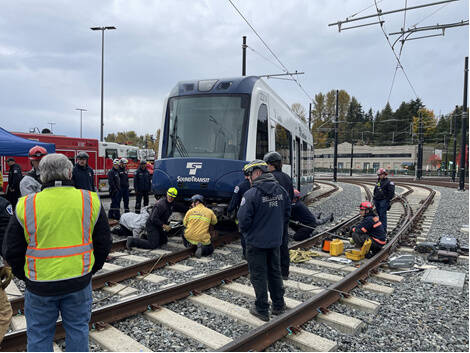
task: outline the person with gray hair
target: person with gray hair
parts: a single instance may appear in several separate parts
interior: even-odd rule
[[[60,313],[66,334],[66,351],[89,351],[89,322],[91,315],[92,298],[91,275],[101,269],[111,248],[112,242],[107,217],[98,195],[88,190],[76,189],[71,180],[73,166],[65,155],[53,153],[46,156],[40,162],[40,177],[43,184],[43,190],[20,198],[15,209],[16,217],[11,217],[5,232],[2,254],[10,266],[14,275],[25,282],[26,286],[24,304],[27,327],[27,351],[52,351],[56,322]]]

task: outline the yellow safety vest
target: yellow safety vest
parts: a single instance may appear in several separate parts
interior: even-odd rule
[[[186,228],[185,233],[185,237],[187,241],[195,245],[202,243],[203,245],[207,245],[211,243],[209,231],[209,226],[217,224],[217,219],[215,215],[211,209],[207,208],[203,204],[198,204],[198,205],[189,210],[184,217],[183,224]]]
[[[92,233],[100,212],[100,199],[96,193],[68,186],[47,188],[38,193],[28,195],[20,198],[16,206],[16,216],[24,230],[24,234],[27,244],[26,259],[24,268],[26,277],[32,281],[56,281],[85,276],[91,271],[95,260],[93,252]]]

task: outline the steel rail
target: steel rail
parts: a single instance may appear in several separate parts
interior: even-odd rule
[[[111,283],[115,283],[148,273],[151,270],[155,270],[163,267],[167,265],[176,263],[190,257],[195,251],[195,246],[158,257],[150,258],[146,261],[98,275],[92,277],[92,288],[95,290],[103,287]],[[239,238],[239,233],[230,233],[219,237],[213,241],[213,245],[217,248],[234,240]],[[24,309],[24,297],[19,297],[10,301],[14,313],[21,313]]]
[[[399,241],[418,219],[433,199],[435,192],[432,189],[426,200],[416,213],[412,215],[410,206],[405,199],[401,198],[406,215],[406,220],[402,225],[392,240],[383,248],[379,254],[368,260],[358,269],[345,276],[342,280],[332,285],[317,295],[262,326],[242,336],[220,348],[219,351],[261,351],[283,337],[297,330],[301,325],[315,317],[321,312],[325,313],[328,311],[327,307],[340,299],[344,296],[343,292],[348,292],[364,282],[371,272],[376,271],[380,265],[398,245]]]

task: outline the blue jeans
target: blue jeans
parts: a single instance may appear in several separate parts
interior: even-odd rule
[[[27,327],[27,351],[53,351],[53,342],[59,311],[66,334],[65,343],[67,352],[89,351],[89,323],[91,316],[92,296],[91,281],[84,289],[63,295],[55,296],[41,296],[34,294],[27,290],[25,292],[25,312]]]

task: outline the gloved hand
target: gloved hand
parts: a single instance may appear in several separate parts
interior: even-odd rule
[[[352,245],[356,244],[355,243],[353,238],[351,238],[353,237],[349,238],[349,243]]]
[[[167,232],[171,230],[172,229],[170,225],[165,224],[164,223],[162,227],[163,229],[163,230]]]
[[[4,290],[7,288],[13,277],[13,275],[10,267],[5,266],[0,268],[0,281],[2,289]]]

